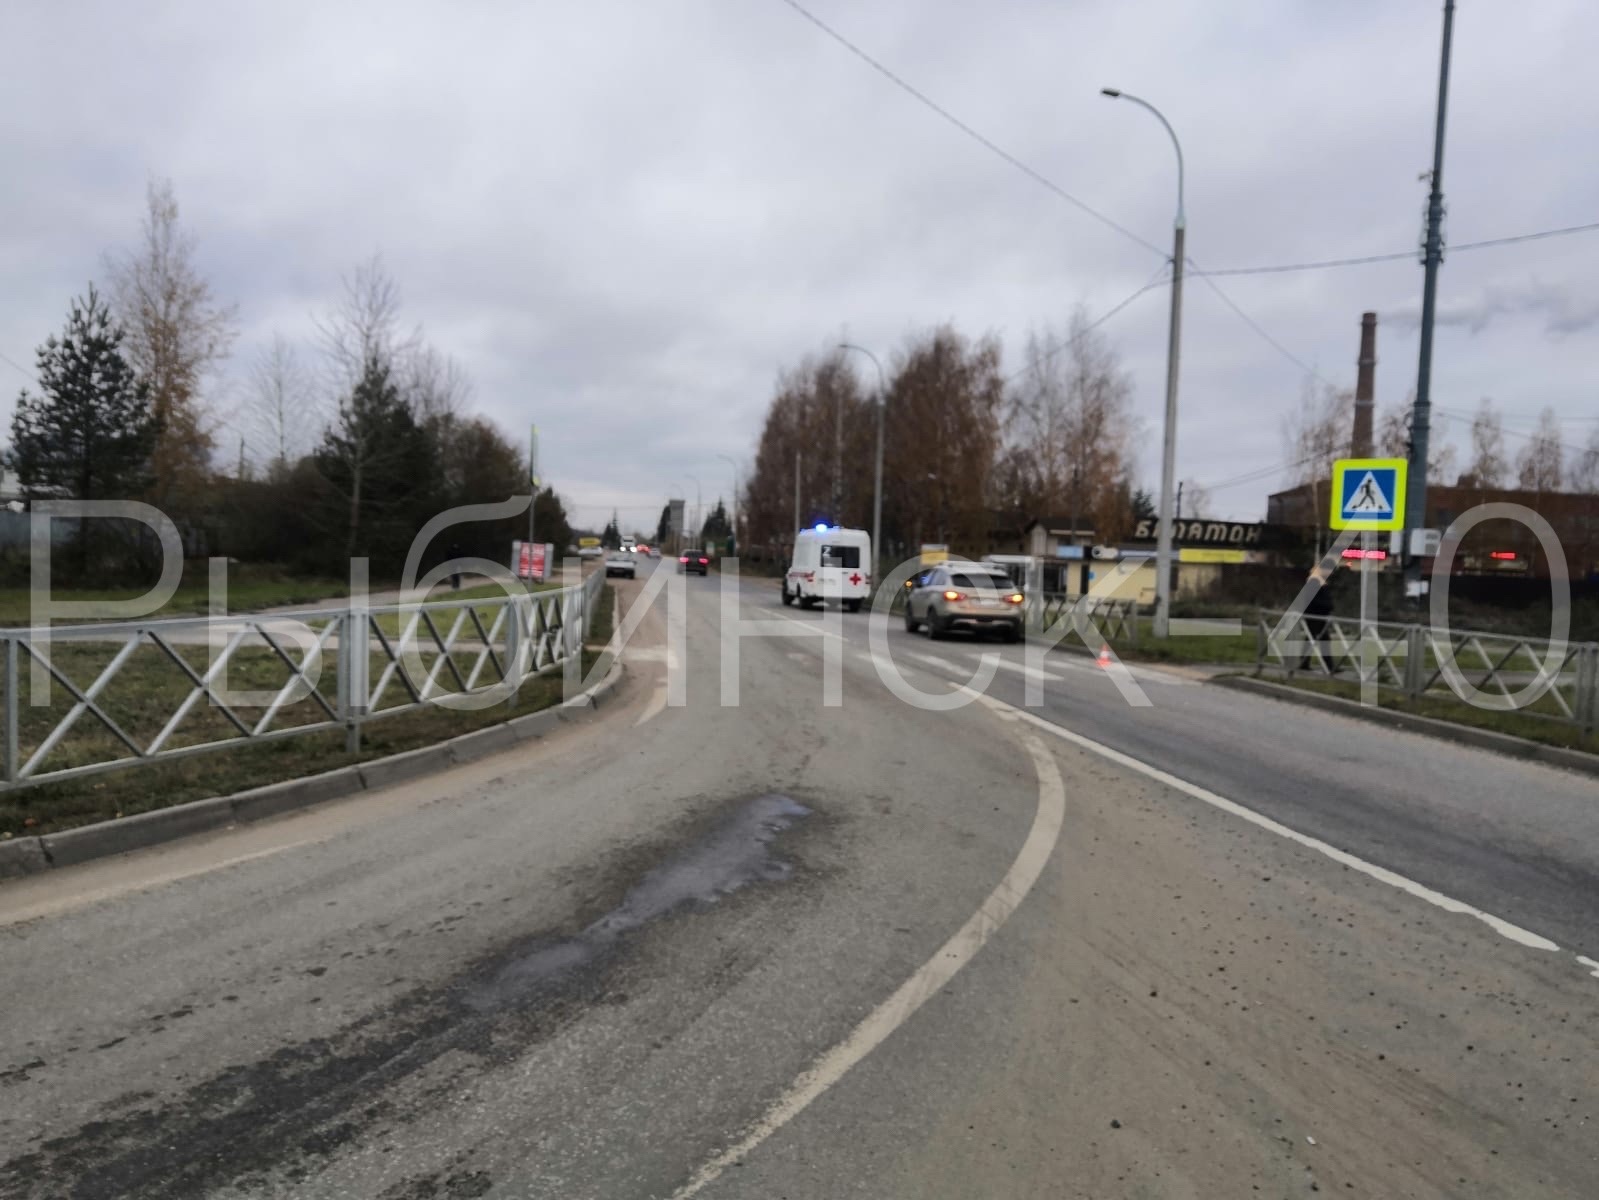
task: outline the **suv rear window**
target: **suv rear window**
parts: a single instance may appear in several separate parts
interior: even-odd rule
[[[1007,576],[983,572],[951,573],[950,580],[953,587],[974,590],[985,590],[1010,592],[1015,589]]]
[[[824,545],[821,549],[821,565],[849,569],[858,569],[860,565],[860,548],[856,546],[830,546]]]

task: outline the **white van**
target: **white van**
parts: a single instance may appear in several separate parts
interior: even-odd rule
[[[818,525],[797,533],[792,560],[783,582],[782,598],[786,606],[798,601],[802,607],[810,607],[825,601],[837,601],[850,612],[858,611],[871,592],[871,536],[863,530]]]

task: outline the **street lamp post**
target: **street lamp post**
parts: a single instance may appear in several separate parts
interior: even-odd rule
[[[739,472],[737,462],[730,456],[723,453],[716,456],[728,463],[732,469],[733,481],[733,511],[730,515],[730,522],[733,532],[735,548],[742,553],[742,539],[738,531],[739,493]]]
[[[886,384],[883,369],[878,359],[872,352],[858,345],[842,343],[840,349],[856,351],[865,355],[873,362],[879,376],[879,385],[876,416],[875,470],[872,531],[873,577],[874,582],[881,578],[881,512],[883,477],[884,431],[886,400]]]
[[[1174,235],[1162,471],[1157,547],[1157,581],[1154,637],[1161,639],[1168,637],[1173,549],[1172,544],[1177,406],[1183,270],[1186,221],[1184,207],[1184,170],[1181,146],[1171,125],[1159,110],[1143,99],[1113,88],[1101,88],[1102,94],[1113,99],[1125,99],[1146,109],[1158,119],[1171,138],[1177,157],[1178,179],[1177,207],[1174,222]]]
[[[696,491],[695,526],[697,531],[695,535],[697,540],[700,536],[699,527],[703,524],[702,503],[702,496],[700,484],[696,477],[686,472],[685,477],[694,483]]]

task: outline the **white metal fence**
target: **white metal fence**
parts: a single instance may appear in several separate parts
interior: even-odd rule
[[[430,706],[483,706],[499,694],[514,702],[517,685],[580,654],[605,577],[598,571],[576,586],[494,598],[316,609],[289,613],[183,618],[0,631],[4,697],[4,769],[0,792],[84,775],[342,728],[348,751],[358,751],[363,724]]]
[[[1479,631],[1386,622],[1367,622],[1341,617],[1320,618],[1263,611],[1259,614],[1256,675],[1271,671],[1284,677],[1330,678],[1370,686],[1416,700],[1427,697],[1452,700],[1576,726],[1591,733],[1599,720],[1599,643],[1564,642]]]

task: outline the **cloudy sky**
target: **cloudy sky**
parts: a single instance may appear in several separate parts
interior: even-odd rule
[[[170,178],[216,293],[239,308],[242,337],[216,400],[224,414],[243,400],[248,362],[275,331],[306,342],[354,263],[378,250],[403,289],[407,318],[470,371],[477,408],[514,433],[539,422],[545,472],[589,524],[620,507],[624,522],[650,528],[666,495],[729,492],[732,459],[747,464],[778,368],[847,337],[890,356],[909,332],[940,321],[1002,337],[1013,370],[1028,329],[1117,305],[1161,267],[1160,254],[1085,214],[939,117],[780,0],[587,0],[583,3],[73,4],[13,0],[0,11],[0,148],[1,355],[25,369],[110,251],[135,239],[148,177]],[[1068,193],[1159,248],[1168,245],[1175,195],[1172,147],[1150,114],[1098,94],[1112,84],[1158,104],[1179,131],[1187,161],[1188,256],[1207,269],[1401,252],[1419,241],[1431,147],[1442,5],[1418,0],[1200,2],[805,0],[812,12],[962,120]],[[1415,380],[1421,268],[1406,260],[1371,266],[1214,280],[1269,340],[1196,279],[1185,290],[1178,474],[1211,485],[1222,514],[1259,519],[1273,478],[1221,485],[1285,461],[1282,426],[1310,372],[1351,387],[1361,310],[1379,312],[1378,402],[1398,405]],[[1458,243],[1599,221],[1599,90],[1593,82],[1599,7],[1582,0],[1507,5],[1464,2],[1457,17],[1445,178],[1448,240]],[[1460,413],[1491,395],[1522,431],[1550,404],[1572,445],[1584,443],[1599,414],[1599,232],[1450,255],[1441,274],[1434,403]],[[1143,481],[1158,476],[1167,300],[1157,289],[1105,324],[1135,377]],[[8,415],[25,373],[0,361],[0,405]]]

